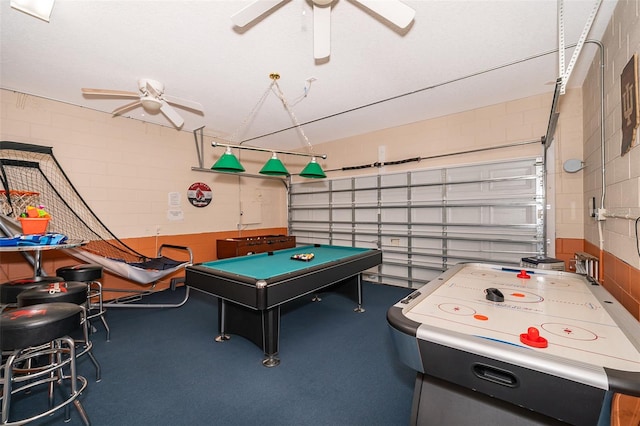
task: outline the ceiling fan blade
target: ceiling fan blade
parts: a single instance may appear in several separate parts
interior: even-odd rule
[[[243,27],[267,12],[271,9],[284,1],[285,0],[257,0],[242,9],[230,17],[233,24],[239,27]]]
[[[319,6],[314,3],[313,9],[314,31],[314,59],[322,59],[328,57],[330,54],[331,40],[331,8],[330,3],[326,6]]]
[[[400,28],[406,28],[413,20],[415,16],[415,10],[398,0],[354,0],[389,21]]]
[[[163,99],[167,102],[171,104],[183,107],[189,109],[197,111],[203,112],[203,107],[200,103],[167,95],[163,95]]]
[[[142,104],[141,100],[138,100],[131,103],[122,106],[117,108],[111,112],[114,115],[119,115],[124,112],[128,110],[132,109]]]
[[[179,129],[183,126],[184,122],[183,118],[164,100],[162,102],[162,106],[160,110],[165,116],[170,121],[174,124],[175,127]]]
[[[140,94],[135,92],[115,90],[104,89],[86,88],[82,88],[82,93],[86,95],[110,96],[127,97],[132,97],[136,98],[140,96]]]

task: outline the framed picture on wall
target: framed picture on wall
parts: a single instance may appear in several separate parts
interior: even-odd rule
[[[622,144],[621,155],[623,156],[636,144],[637,138],[637,129],[640,122],[640,113],[638,109],[638,73],[637,54],[634,54],[625,67],[621,75],[621,100],[622,122]]]

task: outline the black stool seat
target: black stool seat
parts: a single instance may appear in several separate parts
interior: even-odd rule
[[[0,418],[0,425],[21,425],[47,417],[60,409],[65,408],[65,422],[71,421],[68,404],[73,403],[85,425],[89,426],[90,422],[82,405],[78,398],[87,386],[87,379],[76,374],[76,358],[75,341],[68,335],[82,327],[85,309],[74,303],[48,303],[23,307],[0,313],[0,348],[3,352],[0,382],[2,390]],[[19,420],[10,419],[12,400],[17,395],[35,395],[41,392],[29,392],[33,388],[46,385],[48,388],[48,410],[35,409],[36,413]],[[62,399],[56,398],[54,392],[56,386],[60,386]]]
[[[55,277],[41,277],[18,279],[6,282],[0,284],[0,304],[17,304],[17,296],[22,292],[43,284],[65,281],[63,278],[57,276]]]
[[[22,307],[45,303],[51,303],[60,302],[71,303],[79,305],[85,304],[87,300],[87,284],[82,282],[76,282],[72,281],[54,282],[47,285],[43,285],[21,292],[18,296],[18,306]]]
[[[62,281],[39,286],[23,292],[18,295],[18,307],[21,308],[34,305],[39,306],[48,306],[48,304],[73,304],[79,306],[83,305],[82,311],[87,302],[88,288],[86,283],[82,282],[66,282]],[[87,352],[96,368],[96,382],[101,380],[100,366],[92,352],[92,344],[89,338],[88,325],[88,321],[83,321],[83,329],[84,335],[82,340],[75,340],[76,344],[82,344],[82,350],[76,353],[76,357],[80,357]],[[86,314],[83,314],[83,319]]]
[[[76,265],[63,267],[56,269],[56,275],[67,281],[81,281],[85,282],[96,281],[102,278],[103,268],[101,265],[91,264],[82,264],[80,265]]]
[[[79,328],[81,322],[82,308],[76,304],[68,303],[46,303],[20,308],[2,313],[0,320],[0,339],[2,351],[7,351],[41,345],[68,334]]]
[[[110,330],[105,318],[105,312],[103,301],[102,284],[100,281],[103,274],[103,267],[98,264],[79,264],[58,268],[55,273],[66,281],[84,282],[88,287],[87,299],[88,319],[90,320],[99,317],[105,328],[107,341],[110,339]]]

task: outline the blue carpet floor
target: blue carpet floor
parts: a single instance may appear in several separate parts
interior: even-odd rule
[[[107,317],[111,330],[111,341],[107,343],[100,322],[96,323],[97,332],[93,334],[94,353],[102,365],[102,380],[95,383],[95,370],[86,356],[80,359],[79,371],[90,380],[81,400],[93,425],[297,425],[405,425],[409,423],[415,373],[399,361],[392,343],[386,320],[387,309],[411,291],[396,287],[364,283],[364,313],[353,313],[354,302],[337,293],[324,293],[321,302],[311,303],[308,298],[285,305],[282,313],[280,343],[280,365],[274,368],[262,367],[262,351],[248,340],[236,335],[222,344],[214,341],[217,331],[217,298],[192,290],[188,303],[179,309],[109,309]],[[12,412],[17,416],[45,401],[46,396],[31,395],[15,402]],[[146,301],[162,301],[167,298],[180,299],[185,288],[178,288],[175,292],[167,291],[149,297]],[[64,424],[61,412],[35,424],[48,425]],[[72,408],[70,425],[82,425],[78,414]]]

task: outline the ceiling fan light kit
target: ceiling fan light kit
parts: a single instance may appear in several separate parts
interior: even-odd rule
[[[162,106],[162,102],[150,96],[146,96],[142,98],[141,97],[141,102],[142,106],[146,111],[151,112],[156,112],[160,111]]]

